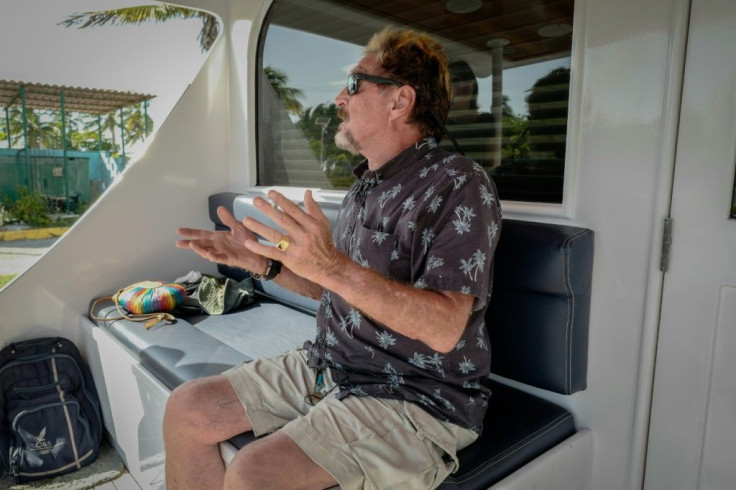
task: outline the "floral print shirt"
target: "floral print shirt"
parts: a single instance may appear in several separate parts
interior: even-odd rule
[[[353,395],[402,399],[418,404],[434,416],[480,432],[489,394],[482,382],[490,372],[489,338],[484,318],[490,295],[493,255],[500,234],[501,213],[495,188],[482,167],[466,157],[439,149],[434,138],[424,138],[375,171],[369,170],[366,161],[354,169],[357,179],[344,200],[333,236],[336,246],[356,262],[396,281],[424,289],[462,292],[475,297],[474,306],[463,335],[450,353],[436,352],[422,342],[409,338],[364,315],[334,292],[324,291],[317,319],[316,342],[305,345],[310,351],[310,366],[329,369],[340,390],[338,397]],[[399,303],[386,308],[402,308]]]

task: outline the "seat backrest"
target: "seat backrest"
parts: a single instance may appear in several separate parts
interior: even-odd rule
[[[501,236],[495,256],[492,298],[486,317],[486,323],[491,339],[491,369],[494,374],[540,388],[568,395],[586,388],[588,325],[592,277],[593,233],[590,229],[552,224],[504,219]],[[224,228],[215,211],[218,205],[228,206],[239,220],[249,215],[275,227],[252,203],[256,193],[221,193],[210,197],[210,216],[217,227]],[[261,294],[314,314],[319,306],[318,302],[294,294],[271,281],[257,282],[257,289]],[[322,209],[334,225],[340,206],[335,203],[322,203]],[[239,279],[245,277],[245,271],[219,266],[222,274]]]
[[[588,324],[590,307],[593,255],[593,232],[589,229],[545,223],[504,220],[500,239],[494,260],[495,267],[492,297],[486,317],[486,324],[490,334],[492,359],[491,370],[495,374],[540,388],[564,394],[570,394],[585,389],[587,373]]]

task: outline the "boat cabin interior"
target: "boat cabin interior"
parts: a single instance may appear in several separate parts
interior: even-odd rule
[[[736,134],[736,3],[729,0],[472,0],[184,0],[176,4],[211,13],[221,27],[204,64],[138,160],[129,165],[39,261],[0,291],[0,341],[4,343],[57,334],[75,341],[91,369],[101,401],[105,435],[141,488],[165,489],[162,422],[170,391],[185,381],[219,373],[245,360],[280,354],[313,338],[318,302],[295,295],[270,281],[254,280],[255,301],[222,315],[183,315],[151,328],[118,316],[116,307],[94,301],[142,280],[172,281],[194,271],[244,282],[248,271],[213,264],[174,246],[178,226],[226,230],[215,209],[225,205],[239,220],[249,215],[269,222],[253,202],[274,188],[301,205],[309,188],[333,226],[359,160],[333,143],[339,120],[335,99],[370,36],[390,24],[425,31],[445,46],[455,95],[441,145],[451,150],[457,146],[480,165],[496,183],[503,213],[502,233],[494,261],[492,300],[485,319],[490,335],[491,376],[486,381],[492,392],[481,438],[459,454],[460,468],[439,488],[486,489],[724,489],[736,487],[733,456],[736,452],[736,384],[730,375],[736,366]],[[254,436],[245,433],[220,445],[225,463]]]

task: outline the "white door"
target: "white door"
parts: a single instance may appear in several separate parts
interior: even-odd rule
[[[736,0],[692,0],[671,212],[673,231],[669,270],[665,275],[648,447],[645,484],[647,490],[663,489],[736,490],[736,220],[728,218],[733,204],[736,152]]]

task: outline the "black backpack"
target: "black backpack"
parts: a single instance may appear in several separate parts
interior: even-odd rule
[[[57,337],[31,340],[11,344],[0,350],[0,457],[2,468],[10,474],[17,483],[52,477],[74,471],[94,461],[99,454],[102,434],[102,421],[99,401],[90,371],[83,362],[76,346],[67,339]]]

